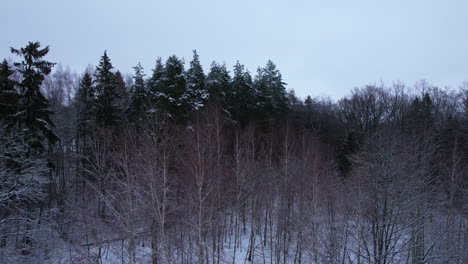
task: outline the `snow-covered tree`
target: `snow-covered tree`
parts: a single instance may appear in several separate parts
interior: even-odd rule
[[[123,112],[128,108],[130,101],[130,92],[131,86],[132,85],[128,86],[122,74],[118,69],[115,73],[115,78],[116,92],[118,96],[118,98],[115,103],[116,107],[118,108],[119,120],[123,120]]]
[[[40,90],[41,85],[46,75],[50,73],[54,63],[41,59],[50,51],[48,46],[42,49],[39,42],[29,42],[26,47],[18,49],[11,48],[11,52],[23,58],[23,61],[14,63],[15,67],[22,77],[21,81],[19,85],[21,95],[19,104],[20,110],[16,115],[20,120],[22,128],[27,130],[28,141],[32,149],[40,152],[44,151],[44,140],[48,140],[50,144],[58,139],[53,130],[54,125],[51,118],[52,112],[50,109],[49,103]]]
[[[117,104],[120,97],[117,90],[115,75],[112,71],[113,67],[109,58],[106,51],[105,51],[100,61],[99,66],[96,67],[95,78],[96,92],[97,96],[96,103],[96,117],[97,123],[101,126],[106,127],[113,126],[117,125],[119,117],[119,107]]]
[[[90,129],[94,122],[95,112],[95,89],[93,86],[93,82],[92,77],[90,73],[86,72],[83,76],[80,82],[79,87],[76,94],[75,101],[75,105],[77,113],[77,121],[78,137],[86,137],[86,132]]]
[[[231,88],[228,92],[227,96],[227,100],[229,109],[232,119],[241,123],[241,125],[245,125],[252,116],[253,112],[255,108],[255,92],[252,81],[252,78],[250,74],[245,68],[246,67],[238,62],[234,65],[234,75],[231,84]]]
[[[164,73],[162,79],[162,84],[161,91],[157,94],[161,110],[169,117],[177,122],[183,123],[187,119],[190,108],[189,100],[189,96],[186,89],[186,78],[184,68],[184,62],[176,56],[172,55],[167,60],[164,69]]]
[[[197,110],[204,106],[204,104],[208,97],[208,92],[205,87],[205,75],[203,69],[199,60],[199,56],[195,49],[193,52],[193,58],[190,63],[190,67],[187,72],[186,77],[187,75],[187,91],[189,102],[194,110]]]
[[[17,219],[18,223],[26,223],[26,229],[21,240],[26,243],[30,242],[30,222],[33,209],[43,205],[50,192],[50,177],[51,163],[49,157],[50,146],[56,142],[57,137],[53,131],[54,125],[51,118],[52,112],[49,107],[49,103],[40,90],[41,85],[46,75],[50,73],[54,63],[49,62],[42,59],[49,51],[48,46],[42,49],[39,42],[30,42],[23,48],[17,49],[11,48],[11,52],[21,57],[22,61],[14,63],[16,71],[20,73],[21,77],[18,86],[20,90],[17,108],[9,110],[16,111],[14,115],[16,125],[12,127],[6,127],[3,123],[9,120],[0,120],[0,230],[4,230],[4,225],[8,225],[10,219]],[[3,247],[6,243],[5,233],[0,240]],[[8,78],[11,72],[1,73]],[[8,84],[6,79],[1,85]],[[7,86],[1,89],[6,91]],[[9,70],[5,68],[1,70]]]
[[[139,62],[134,68],[135,72],[134,77],[134,83],[131,90],[131,96],[130,105],[127,111],[128,113],[129,119],[133,122],[137,123],[142,121],[144,117],[146,111],[147,103],[147,97],[148,93],[146,89],[144,78],[145,75],[143,71],[143,68]]]
[[[38,205],[47,197],[47,189],[49,169],[47,165],[47,157],[44,153],[32,154],[29,142],[27,141],[28,135],[21,133],[14,133],[1,130],[0,143],[1,146],[0,151],[0,210],[0,220],[10,214],[25,213],[28,209]]]
[[[260,119],[266,120],[275,117],[279,114],[285,113],[288,109],[288,100],[286,95],[285,84],[282,79],[282,75],[271,60],[269,60],[264,68],[258,68],[256,78],[255,76],[254,84],[257,94],[257,114]]]
[[[206,88],[209,93],[209,103],[216,109],[218,109],[214,111],[220,112],[227,116],[230,120],[230,114],[228,110],[227,101],[227,94],[230,92],[231,78],[225,64],[226,63],[220,64],[213,62],[210,71],[207,76],[206,83]]]
[[[0,117],[0,121],[5,122],[5,125],[9,125],[11,126],[14,121],[13,115],[18,111],[17,107],[19,96],[18,92],[15,88],[15,81],[11,80],[11,76],[14,72],[6,60],[2,60],[4,61],[0,64],[0,113],[3,113]]]

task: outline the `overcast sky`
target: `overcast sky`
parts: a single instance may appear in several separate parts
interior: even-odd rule
[[[390,1],[368,0],[339,1],[335,0],[282,1],[266,0],[212,0],[180,1],[172,0],[160,1],[78,0],[74,1],[58,0],[1,0],[0,8],[3,24],[0,36],[0,54],[10,58],[9,47],[22,47],[29,41],[37,41],[50,46],[49,60],[61,63],[80,73],[90,64],[97,65],[100,57],[106,49],[116,69],[126,73],[133,73],[132,67],[141,62],[147,74],[151,73],[156,57],[161,56],[164,60],[172,53],[184,58],[187,64],[191,60],[192,50],[196,49],[207,73],[211,61],[226,62],[232,73],[232,66],[238,59],[253,73],[269,59],[276,63],[289,89],[293,88],[300,97],[307,95],[339,97],[348,94],[351,88],[381,81],[389,84],[396,79],[411,85],[422,78],[435,85],[456,87],[468,78],[468,0],[394,0]]]

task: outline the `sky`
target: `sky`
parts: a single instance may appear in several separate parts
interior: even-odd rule
[[[192,57],[192,50],[197,49],[206,74],[212,61],[225,62],[230,70],[237,60],[244,64],[253,74],[270,59],[275,63],[282,74],[288,89],[294,89],[298,97],[313,96],[329,96],[336,99],[348,94],[352,88],[380,82],[391,85],[393,81],[401,81],[410,86],[423,79],[434,85],[441,87],[449,86],[455,88],[468,79],[468,0],[356,0],[352,1],[324,0],[299,1],[295,0],[198,0],[194,1],[168,0],[163,1],[155,0],[77,0],[73,1],[59,0],[0,0],[1,21],[8,21],[2,28],[0,36],[0,57],[16,59],[9,51],[10,47],[20,48],[26,45],[28,41],[37,41],[50,46],[49,60],[60,63],[79,73],[83,72],[88,64],[97,65],[105,49],[115,68],[124,73],[132,73],[135,65],[140,61],[147,75],[151,74],[157,57],[164,59],[173,54],[184,58],[187,66]]]

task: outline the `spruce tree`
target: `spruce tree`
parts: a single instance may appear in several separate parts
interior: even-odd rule
[[[172,55],[167,59],[162,80],[161,92],[158,93],[158,97],[162,111],[170,118],[179,123],[183,123],[187,120],[189,111],[190,110],[189,97],[186,90],[186,79],[184,69],[184,62],[174,55]]]
[[[276,66],[270,59],[264,68],[259,68],[257,71],[257,75],[255,78],[254,84],[257,94],[257,115],[259,119],[266,121],[285,113],[289,109],[288,104],[288,100],[286,95],[285,84],[282,80],[282,75],[276,68]]]
[[[255,108],[256,99],[255,92],[253,87],[252,78],[249,72],[245,70],[245,66],[239,63],[239,60],[234,67],[234,75],[231,84],[231,88],[227,95],[228,99],[227,100],[228,108],[233,120],[239,122],[242,126],[246,124],[252,117],[253,112]]]
[[[30,42],[23,48],[17,49],[11,48],[11,52],[21,57],[22,61],[14,63],[16,69],[21,75],[21,80],[18,84],[20,91],[19,98],[15,98],[18,104],[16,109],[7,107],[8,112],[15,111],[15,118],[18,125],[11,129],[0,129],[0,177],[1,181],[0,192],[5,201],[0,201],[0,212],[8,214],[12,212],[28,214],[33,208],[42,204],[47,197],[47,188],[51,182],[49,178],[52,165],[49,159],[49,153],[45,150],[51,150],[50,146],[58,140],[52,129],[54,125],[51,119],[52,113],[49,108],[49,102],[40,91],[40,87],[46,75],[50,73],[54,64],[42,59],[49,51],[49,47],[41,48],[40,42]],[[1,68],[1,81],[2,91],[10,91],[6,93],[11,95],[11,84],[8,79],[12,72],[5,65],[5,60]],[[25,234],[24,241],[30,241],[29,234]]]
[[[0,125],[6,125],[11,127],[14,122],[14,115],[18,110],[18,105],[19,95],[15,88],[15,81],[11,80],[11,76],[14,72],[6,60],[2,60],[4,61],[0,65],[0,113],[2,113],[0,116],[0,120],[3,124]]]
[[[230,84],[231,86],[231,78],[225,64],[219,64],[213,61],[210,71],[207,76],[206,83],[206,88],[209,93],[209,102],[212,104],[216,104],[222,107],[223,111],[227,114],[227,95],[231,89]]]
[[[93,82],[92,76],[89,72],[85,72],[80,82],[75,98],[75,108],[77,112],[77,152],[81,155],[81,159],[79,161],[79,167],[77,168],[81,176],[92,179],[89,172],[93,171],[93,167],[90,163],[91,157],[91,151],[89,146],[90,138],[90,133],[96,126],[96,91]]]
[[[189,97],[189,102],[193,109],[195,110],[199,109],[204,106],[205,101],[208,97],[208,92],[205,88],[205,75],[203,69],[199,60],[199,56],[195,49],[193,52],[193,58],[190,63],[190,67],[187,72],[187,93]]]
[[[31,147],[35,150],[40,152],[44,150],[44,139],[48,139],[49,143],[53,143],[58,139],[53,130],[54,125],[51,118],[52,113],[48,101],[41,92],[40,87],[46,75],[48,75],[55,64],[41,59],[50,51],[48,46],[42,49],[39,42],[29,42],[26,47],[18,49],[11,48],[11,52],[23,58],[23,61],[15,63],[14,64],[21,75],[22,79],[19,85],[21,95],[19,107],[18,117],[21,121],[23,127],[27,129],[28,139]]]
[[[116,90],[118,97],[118,98],[115,103],[119,111],[119,119],[122,119],[122,115],[124,111],[128,108],[130,101],[130,89],[128,89],[132,87],[127,87],[127,85],[121,72],[117,70],[115,73],[115,82]]]
[[[143,68],[139,62],[134,68],[135,72],[134,77],[134,82],[131,91],[131,96],[130,105],[127,112],[128,112],[129,120],[134,123],[140,123],[144,118],[147,106],[147,94],[144,78],[145,75],[143,71]]]
[[[156,60],[156,63],[155,68],[151,71],[153,71],[152,75],[149,79],[147,84],[148,88],[149,98],[149,105],[150,109],[147,111],[154,112],[155,112],[158,106],[160,93],[163,91],[163,80],[165,72],[165,70],[164,66],[160,57]]]
[[[352,156],[359,152],[360,145],[359,134],[352,130],[347,132],[347,133],[338,151],[338,155],[337,159],[338,167],[342,177],[347,177],[352,169],[352,159],[351,161]]]
[[[423,96],[415,98],[410,106],[410,108],[407,117],[408,128],[412,131],[419,133],[426,132],[430,130],[434,126],[433,109],[433,105],[432,100],[429,94],[425,93]]]
[[[87,132],[94,124],[94,120],[96,109],[95,100],[96,92],[93,86],[93,82],[92,77],[90,73],[86,72],[80,82],[79,87],[76,94],[75,101],[75,105],[77,112],[77,122],[78,138],[85,139]]]
[[[96,95],[97,93],[96,104],[96,120],[98,124],[103,127],[111,127],[117,125],[119,120],[119,110],[118,101],[120,97],[117,90],[115,75],[111,70],[113,69],[110,59],[107,55],[107,52],[105,51],[96,69],[95,75]]]

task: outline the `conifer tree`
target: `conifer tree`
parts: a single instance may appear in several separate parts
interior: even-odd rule
[[[205,87],[205,75],[203,69],[199,60],[199,56],[195,49],[193,52],[193,58],[190,63],[190,67],[187,72],[187,93],[189,97],[189,101],[191,105],[194,110],[200,109],[204,104],[208,97],[208,93]]]
[[[26,47],[18,49],[11,48],[11,52],[23,58],[23,61],[14,63],[18,71],[22,75],[22,79],[19,85],[21,96],[19,107],[20,111],[16,114],[22,123],[22,127],[27,128],[28,140],[32,149],[41,152],[44,150],[44,140],[47,139],[49,143],[53,143],[58,139],[53,130],[54,125],[51,118],[52,113],[48,101],[41,92],[40,87],[46,75],[48,75],[55,64],[41,59],[50,51],[48,46],[42,49],[39,42],[29,42]]]
[[[360,145],[359,140],[359,135],[355,131],[351,130],[347,132],[347,134],[342,143],[338,151],[338,155],[337,159],[338,167],[342,177],[347,177],[352,169],[352,156],[358,153]]]
[[[47,188],[51,182],[49,176],[52,165],[49,159],[47,150],[56,142],[57,137],[52,130],[54,125],[51,119],[52,112],[49,108],[49,102],[40,91],[40,87],[46,75],[50,73],[54,63],[49,62],[42,59],[49,51],[49,47],[41,48],[40,42],[29,42],[26,47],[18,49],[11,48],[11,52],[22,58],[21,62],[14,63],[16,69],[21,75],[21,80],[18,84],[20,91],[20,97],[13,100],[18,100],[18,107],[9,111],[16,110],[15,117],[18,125],[11,130],[0,129],[0,177],[1,181],[0,188],[0,194],[7,199],[0,199],[0,212],[9,213],[13,212],[27,215],[33,208],[42,204],[47,196]],[[11,91],[11,83],[7,80],[11,73],[4,61],[1,70],[1,79],[2,91]],[[29,241],[29,233],[24,236],[25,241]]]
[[[216,104],[222,107],[223,111],[228,114],[226,107],[227,94],[230,92],[231,78],[225,64],[220,64],[213,62],[209,73],[206,80],[206,89],[208,90],[210,98],[209,100],[211,104]]]
[[[155,67],[152,71],[152,75],[149,79],[147,84],[148,88],[149,98],[149,107],[150,107],[149,111],[154,112],[157,108],[159,101],[159,96],[163,89],[163,81],[165,70],[164,66],[160,57],[156,60],[156,64]]]
[[[259,119],[263,120],[267,120],[277,116],[277,115],[285,113],[288,109],[288,100],[286,95],[285,84],[282,80],[282,75],[276,68],[276,66],[270,59],[264,68],[258,68],[254,83],[257,95],[257,114]]]
[[[309,94],[304,101],[304,108],[305,114],[304,119],[305,117],[304,123],[304,127],[307,129],[312,129],[314,126],[314,118],[313,113],[314,107],[312,98]]]
[[[92,166],[90,166],[90,153],[91,151],[89,146],[90,138],[89,132],[93,130],[96,126],[96,91],[93,82],[92,76],[89,72],[85,72],[80,82],[75,98],[75,106],[77,113],[77,151],[81,156],[78,170],[81,176],[89,178],[89,172],[92,171]]]
[[[118,98],[115,103],[119,111],[119,119],[122,119],[122,115],[124,111],[128,108],[130,101],[130,89],[128,89],[132,87],[127,87],[123,76],[121,72],[117,70],[115,73],[115,78],[116,92],[118,96]]]
[[[434,124],[433,115],[432,110],[433,112],[433,105],[432,100],[429,94],[425,93],[422,98],[416,97],[413,101],[410,107],[407,119],[409,128],[413,131],[417,133],[425,132],[432,128]]]
[[[119,95],[117,91],[115,75],[112,71],[113,67],[109,58],[105,50],[103,57],[102,55],[99,65],[96,69],[95,75],[96,95],[97,93],[96,104],[96,120],[99,125],[103,127],[109,127],[114,126],[118,124],[119,114],[119,108],[117,104],[118,103]]]
[[[3,113],[0,117],[0,121],[6,123],[4,124],[9,126],[13,125],[14,119],[13,115],[17,112],[18,108],[17,104],[18,104],[19,95],[15,88],[15,83],[10,77],[14,72],[10,67],[10,66],[6,60],[2,60],[4,61],[0,64],[0,113]]]
[[[245,66],[239,63],[239,60],[234,67],[234,75],[231,84],[231,88],[227,95],[228,99],[229,112],[231,113],[232,119],[241,123],[241,125],[245,125],[252,117],[253,112],[255,108],[255,91],[253,87],[252,78],[249,72],[245,70]]]
[[[131,122],[137,123],[142,121],[145,115],[147,104],[146,98],[148,93],[147,93],[145,85],[143,68],[139,62],[134,68],[135,72],[134,77],[134,83],[131,90],[131,96],[130,105],[128,109],[128,115]]]
[[[89,130],[94,123],[95,112],[96,110],[95,100],[96,92],[93,86],[93,82],[92,77],[90,73],[86,72],[80,82],[79,88],[78,88],[75,99],[75,103],[77,111],[77,120],[78,138],[86,138],[87,131]]]
[[[186,79],[184,69],[184,62],[174,55],[172,55],[167,59],[162,80],[161,92],[158,93],[158,97],[162,111],[169,117],[179,123],[183,123],[187,120],[190,107],[188,95],[186,89]]]

